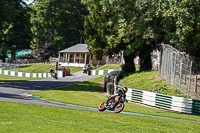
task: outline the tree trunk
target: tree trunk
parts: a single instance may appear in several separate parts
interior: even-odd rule
[[[133,73],[135,73],[136,70],[134,62],[135,54],[132,53],[128,55],[124,55],[124,59],[125,63],[126,64],[122,65],[122,71],[120,75],[120,78],[122,78],[129,75]]]
[[[6,60],[7,55],[6,54],[7,52],[6,51],[2,51],[2,61],[5,62]]]
[[[15,49],[11,49],[11,63],[15,63],[16,55],[16,50]]]
[[[146,45],[145,46],[142,50],[141,50],[139,54],[140,60],[140,71],[151,71],[152,69],[151,55],[152,49],[150,46]]]

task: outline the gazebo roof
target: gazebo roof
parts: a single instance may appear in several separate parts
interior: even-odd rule
[[[63,50],[59,51],[59,53],[85,53],[89,52],[88,48],[87,50],[88,46],[87,44],[77,44],[73,46]]]

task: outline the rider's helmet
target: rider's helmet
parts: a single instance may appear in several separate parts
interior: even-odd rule
[[[127,89],[129,88],[125,87],[123,89],[125,93],[129,90]]]
[[[122,87],[124,88],[120,88],[117,92],[117,93],[121,94],[119,93],[124,94],[128,91],[128,88],[126,87]]]
[[[52,72],[53,70],[51,67],[49,71]]]

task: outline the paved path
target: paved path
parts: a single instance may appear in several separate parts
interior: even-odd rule
[[[22,96],[26,95],[31,92],[46,90],[58,88],[64,86],[72,85],[72,84],[85,81],[96,77],[98,76],[89,76],[80,72],[78,72],[71,75],[72,76],[67,76],[63,78],[61,78],[57,80],[53,78],[49,79],[37,80],[30,81],[14,82],[8,82],[0,84],[0,101],[7,101],[24,103],[31,104],[43,104],[38,101],[38,102],[34,100],[29,99],[29,100],[23,98]]]

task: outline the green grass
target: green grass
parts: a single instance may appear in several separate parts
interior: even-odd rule
[[[20,81],[24,81],[37,80],[38,80],[43,78],[32,78],[20,77],[10,76],[4,75],[0,75],[0,82],[13,82]]]
[[[199,124],[195,123],[182,122],[178,121],[171,120],[159,119],[147,117],[138,117],[118,114],[100,113],[88,111],[81,110],[65,109],[67,108],[50,107],[35,105],[29,105],[18,103],[0,102],[1,109],[0,112],[0,133],[61,133],[103,133],[107,132],[132,133],[130,132],[139,133],[161,133],[159,132],[168,133],[173,133],[171,132],[180,133],[199,133],[200,131]]]
[[[120,69],[121,68],[121,64],[108,64],[104,65],[93,70],[101,70],[114,69]]]
[[[35,73],[44,73],[49,72],[50,67],[51,68],[55,70],[56,69],[56,65],[54,64],[48,64],[38,63],[34,63],[36,64],[31,64],[25,65],[27,64],[21,65],[20,66],[20,67],[18,71],[20,72]],[[70,69],[70,73],[74,73],[80,71],[82,71],[82,67],[69,67]]]
[[[53,68],[55,71],[56,66],[52,64],[34,63],[36,64],[29,64],[27,65],[23,64],[25,65],[20,65],[20,68],[17,70],[20,72],[35,73],[44,73],[49,72],[49,68]],[[44,78],[34,78],[20,77],[10,76],[4,75],[0,75],[0,82],[9,82],[24,81],[37,80],[42,79]],[[70,69],[70,73],[74,73],[80,71],[82,71],[82,68],[80,67],[69,67]],[[10,71],[12,71],[11,69]]]
[[[92,107],[98,107],[100,103],[106,100],[107,99],[105,94],[102,93],[100,88],[103,78],[103,76],[98,77],[100,78],[93,79],[82,83],[78,83],[71,86],[68,86],[64,87],[54,90],[42,91],[33,93],[31,94],[39,96],[42,98],[60,102],[65,103],[70,103],[72,104],[85,106]],[[195,120],[200,121],[200,117],[199,116],[183,114],[175,113],[164,110],[156,109],[143,106],[133,103],[129,102],[130,103],[126,103],[124,111],[138,113],[153,115],[165,117],[176,118],[190,120]]]
[[[121,64],[107,64],[105,65],[104,65],[100,67],[93,69],[96,70],[101,70],[114,69],[121,69]],[[136,71],[139,71],[140,67],[139,65],[135,65],[136,69]]]
[[[176,90],[174,90],[172,86],[163,80],[158,76],[158,72],[156,71],[149,71],[151,72],[146,72],[136,73],[124,78],[125,79],[120,80],[119,85],[124,86],[128,86],[126,87],[132,88],[144,90],[151,91],[168,95],[181,96]]]
[[[57,101],[74,104],[79,105],[81,105],[93,107],[97,107],[100,103],[102,101],[106,99],[106,95],[102,94],[99,82],[103,82],[102,81],[104,77],[103,76],[99,76],[101,77],[80,83],[72,84],[74,85],[64,87],[54,90],[43,91],[31,93],[34,95],[41,96],[41,98],[43,98]]]

